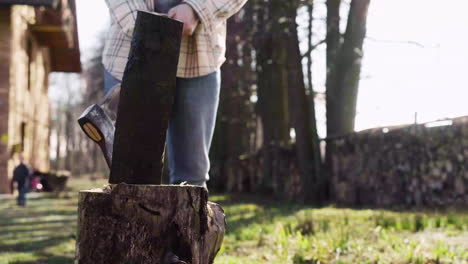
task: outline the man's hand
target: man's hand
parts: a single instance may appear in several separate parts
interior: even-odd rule
[[[169,17],[180,21],[184,23],[183,34],[185,36],[191,36],[194,32],[198,23],[198,19],[196,14],[192,7],[187,4],[181,4],[179,5],[174,7],[168,11],[168,15]]]

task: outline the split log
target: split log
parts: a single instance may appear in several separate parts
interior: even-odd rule
[[[76,263],[83,264],[147,263],[160,264],[166,264],[163,259],[170,252],[178,256],[180,260],[193,264],[208,264],[213,263],[214,258],[221,246],[225,230],[225,224],[224,213],[219,205],[209,202],[206,189],[201,187],[189,186],[128,185],[123,183],[110,188],[81,191],[79,195],[79,226],[76,255]]]
[[[161,184],[161,179],[163,164],[163,155],[168,124],[172,109],[176,84],[176,77],[183,26],[181,22],[162,16],[147,12],[138,11],[130,52],[122,81],[116,122],[111,170],[109,182],[117,184],[123,182],[130,184]]]

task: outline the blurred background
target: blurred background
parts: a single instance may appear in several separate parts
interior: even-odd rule
[[[461,0],[249,0],[241,11],[228,20],[228,32],[226,62],[222,68],[221,99],[211,153],[210,191],[219,194],[212,197],[234,215],[233,228],[237,234],[230,233],[218,263],[357,263],[363,261],[378,263],[468,263],[468,231],[466,209],[468,205],[468,92],[465,75],[468,41],[468,2]],[[37,175],[53,174],[69,180],[48,179],[49,188],[64,192],[90,186],[98,187],[107,181],[108,170],[99,148],[83,134],[76,121],[82,110],[103,98],[103,80],[102,51],[110,19],[105,0],[0,0],[0,193],[8,193],[13,170],[21,153]],[[67,263],[72,259],[75,196],[71,195],[64,201],[58,194],[43,201],[67,206],[64,223],[71,228],[63,240],[53,240],[52,245],[65,247],[64,254],[48,253],[48,244],[27,250],[28,242],[21,242],[26,249],[14,247],[15,240],[0,245],[0,263]],[[0,208],[6,212],[0,222],[6,224],[27,215],[6,202]],[[350,211],[326,207],[331,205],[406,210],[402,214],[383,210]],[[36,258],[2,255],[1,250],[35,254]],[[361,241],[362,237],[371,234],[377,242],[374,247]],[[32,212],[41,215],[43,202],[38,199]],[[389,238],[381,238],[382,230],[398,230]],[[5,239],[18,234],[5,228]],[[438,212],[441,208],[458,208],[456,212]],[[325,239],[327,232],[337,232],[339,226],[347,227]],[[317,212],[310,206],[326,206]]]

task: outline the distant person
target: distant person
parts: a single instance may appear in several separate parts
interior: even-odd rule
[[[18,191],[17,204],[20,206],[25,206],[26,204],[26,194],[28,190],[28,184],[30,173],[29,169],[28,168],[24,163],[24,159],[21,155],[19,158],[20,164],[14,169],[13,174],[13,178],[11,182],[11,193],[15,192],[14,191],[14,185],[16,182]]]

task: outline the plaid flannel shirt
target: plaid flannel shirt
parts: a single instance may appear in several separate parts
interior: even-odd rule
[[[222,64],[225,60],[226,40],[226,20],[240,9],[248,0],[183,0],[182,3],[186,3],[192,7],[198,16],[200,22],[192,36],[185,36],[182,38],[177,77],[186,78],[191,78],[206,75],[219,69]],[[103,54],[103,62],[105,69],[111,73],[117,79],[122,80],[123,75],[130,49],[131,41],[137,10],[148,11],[154,11],[154,0],[105,0],[109,8],[111,17],[111,25],[107,36],[106,43]]]

